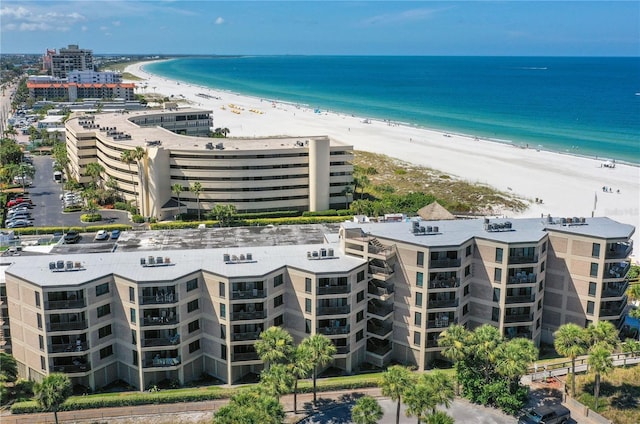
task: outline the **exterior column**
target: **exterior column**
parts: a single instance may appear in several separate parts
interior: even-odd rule
[[[329,209],[330,205],[330,141],[328,137],[308,139],[309,159],[309,211],[320,211]]]

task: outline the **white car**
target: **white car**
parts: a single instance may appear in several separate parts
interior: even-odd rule
[[[99,230],[96,235],[95,238],[95,240],[105,240],[109,239],[110,234],[105,230]]]

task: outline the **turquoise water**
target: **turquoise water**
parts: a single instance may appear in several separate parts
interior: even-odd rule
[[[460,133],[572,154],[603,157],[640,164],[640,58],[483,57],[259,56],[205,57],[184,58],[147,65],[145,70],[168,78],[259,97],[307,105],[311,107]]]

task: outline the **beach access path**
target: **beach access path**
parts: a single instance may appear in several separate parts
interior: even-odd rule
[[[312,107],[281,102],[276,100],[252,97],[163,78],[146,72],[143,62],[130,65],[124,70],[145,80],[136,82],[140,94],[157,93],[193,107],[212,110],[214,128],[229,128],[229,137],[255,137],[281,135],[300,136],[326,135],[345,143],[353,145],[355,149],[383,154],[413,164],[434,169],[473,183],[486,184],[529,201],[529,208],[523,212],[503,211],[499,214],[508,217],[540,217],[550,214],[553,218],[607,216],[617,221],[640,227],[640,167],[619,163],[613,168],[605,167],[603,158],[590,158],[535,149],[515,141],[511,144],[480,139],[470,135],[453,134],[386,121],[328,111],[320,111]],[[635,245],[640,247],[640,231],[636,231],[634,238]]]

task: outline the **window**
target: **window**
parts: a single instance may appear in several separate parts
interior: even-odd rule
[[[420,327],[421,327],[422,323],[422,314],[419,312],[415,312],[414,319],[414,325]]]
[[[467,265],[464,270],[464,276],[466,277],[470,275],[471,273],[471,265]]]
[[[41,356],[40,359],[41,364],[41,368],[42,370],[46,370],[46,361],[44,356]]]
[[[364,335],[363,336],[363,331],[361,328],[356,334],[356,342],[358,342],[363,339]]]
[[[281,294],[274,298],[274,308],[281,306],[284,302],[283,301],[283,295]]]
[[[501,248],[496,248],[495,257],[495,262],[502,263],[503,259],[503,249]]]
[[[195,340],[189,344],[189,353],[192,353],[196,351],[200,350],[200,340]]]
[[[37,336],[39,337],[39,346],[40,350],[44,350],[44,337],[41,335]]]
[[[37,323],[38,329],[42,329],[43,326],[42,321],[42,315],[38,313],[37,316]]]
[[[423,287],[423,280],[424,276],[422,272],[417,272],[416,275],[416,286],[419,287]]]
[[[102,317],[111,313],[110,306],[110,304],[105,304],[107,305],[102,305],[97,308],[97,316],[98,318]]]
[[[591,263],[590,268],[590,276],[595,277],[599,276],[598,275],[598,263]]]
[[[593,301],[587,301],[587,314],[593,315],[594,311],[594,305],[595,305]]]
[[[284,319],[283,321],[284,314],[282,314],[274,318],[273,325],[276,326],[282,326],[284,323]]]
[[[547,242],[545,241],[542,245],[541,251],[542,253],[546,252],[547,246]]]
[[[360,311],[358,311],[356,315],[356,322],[359,322],[363,320],[364,318],[364,311],[362,310]]]
[[[492,318],[491,316],[492,321],[497,322],[499,321],[500,316],[500,312],[499,308],[493,307],[492,310]]]
[[[536,329],[539,329],[541,324],[541,321],[539,317],[536,321]]]
[[[190,322],[188,325],[188,332],[191,333],[196,331],[200,329],[199,320],[197,320]]]
[[[35,303],[36,307],[40,307],[41,305],[40,293],[39,292],[35,292]]]
[[[471,255],[472,253],[472,246],[470,245],[466,247],[465,256],[467,257]]]
[[[129,301],[133,303],[135,303],[135,288],[133,287],[129,287]]]
[[[137,345],[137,331],[134,329],[131,330],[132,343],[133,345]]]
[[[494,288],[493,291],[493,301],[495,302],[499,302],[500,300],[500,289],[498,288]]]
[[[136,322],[136,310],[134,308],[130,308],[130,319],[131,323],[135,324]]]
[[[187,310],[189,313],[199,309],[199,300],[197,299],[194,300],[187,303]]]
[[[421,342],[421,333],[415,330],[413,340],[414,345],[415,345],[419,346]]]
[[[424,266],[424,252],[418,251],[417,254],[417,266],[421,266],[420,267]]]
[[[274,277],[274,288],[279,286],[283,284],[284,281],[283,274],[281,274]]]
[[[542,272],[546,271],[545,270],[546,265],[544,261],[541,263],[541,267],[540,271]]]
[[[464,285],[463,292],[463,296],[468,296],[470,292],[470,284],[469,284],[465,286]]]
[[[501,282],[502,278],[502,269],[500,268],[495,268],[494,273],[494,282]]]
[[[113,355],[113,345],[110,345],[106,347],[101,349],[100,349],[99,353],[100,357],[100,359],[103,359],[109,356]]]
[[[220,348],[221,348],[221,352],[220,355],[221,359],[226,360],[227,358],[227,349],[226,345],[221,345]]]
[[[421,307],[422,305],[422,293],[420,292],[416,292],[415,302],[415,306],[417,306]]]
[[[364,290],[363,290],[357,293],[357,301],[358,303],[364,300]]]
[[[305,312],[310,313],[312,312],[312,303],[311,299],[305,298]]]
[[[106,283],[100,284],[96,286],[96,297],[109,293],[109,284],[108,282]]]
[[[589,290],[588,292],[589,296],[596,296],[597,283],[593,282],[589,282]]]
[[[307,293],[311,293],[312,289],[312,283],[310,278],[305,278],[305,292]]]
[[[365,278],[365,271],[361,271],[357,273],[357,282],[360,282],[364,280]]]
[[[597,258],[599,258],[600,254],[600,244],[598,243],[593,243],[592,246],[592,257]]]
[[[138,354],[137,350],[132,350],[132,364],[135,366],[139,365],[138,364]]]
[[[222,304],[224,303],[220,304],[220,317],[222,318],[226,318],[226,304]]]
[[[539,284],[539,292],[543,290],[544,288],[544,280],[541,280]]]
[[[537,305],[537,309],[540,310],[542,309],[542,300],[539,300]]]
[[[226,297],[226,286],[224,282],[219,282],[219,297],[224,298]]]
[[[468,314],[469,310],[468,304],[465,304],[463,307],[462,311],[463,315],[464,316]]]
[[[186,291],[189,292],[198,288],[198,278],[187,281],[186,286]]]
[[[305,333],[310,334],[311,332],[311,320],[307,319],[305,319]]]
[[[224,339],[226,338],[226,325],[222,324],[220,324],[220,337]]]
[[[98,329],[98,334],[99,338],[103,338],[108,336],[112,334],[112,329],[111,325],[107,325]]]

